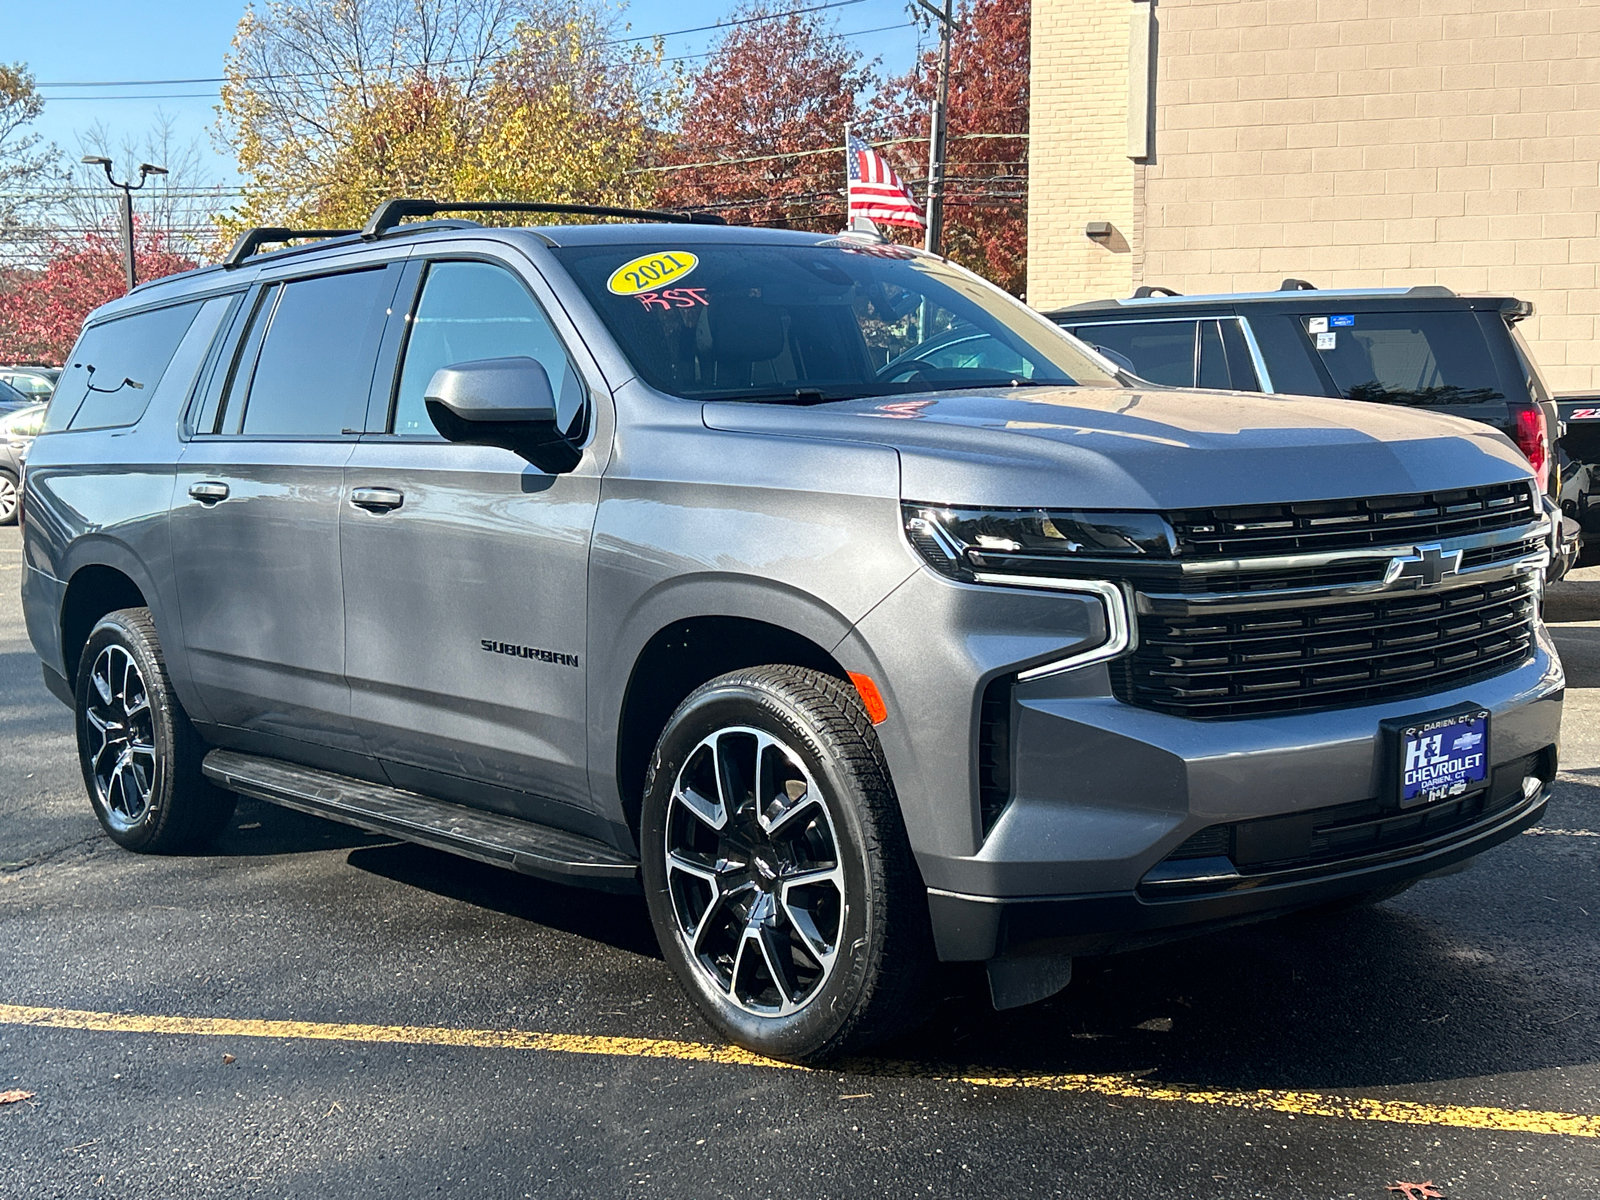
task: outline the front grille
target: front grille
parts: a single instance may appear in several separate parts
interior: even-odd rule
[[[1375,498],[1181,511],[1170,514],[1183,557],[1239,558],[1421,543],[1514,527],[1535,520],[1542,514],[1531,485],[1523,481],[1449,491]]]
[[[1112,675],[1119,700],[1191,718],[1228,718],[1339,707],[1438,692],[1508,671],[1528,660],[1533,653],[1536,604],[1532,583],[1523,577],[1489,583],[1313,606],[1185,616],[1144,614],[1139,617],[1139,644],[1134,653],[1115,664]]]

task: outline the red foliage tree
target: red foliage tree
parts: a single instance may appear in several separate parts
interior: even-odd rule
[[[1026,283],[1027,243],[1027,141],[1025,136],[1029,127],[1030,0],[964,0],[956,12],[960,27],[952,39],[943,249],[946,254],[1018,295]],[[890,82],[885,96],[886,124],[893,137],[927,137],[937,75],[937,50],[926,52],[911,72]]]
[[[111,232],[91,232],[81,243],[57,245],[46,265],[37,272],[13,273],[0,295],[0,361],[26,361],[61,365],[70,350],[89,311],[122,295],[126,292],[125,269],[120,236]],[[136,228],[136,261],[139,280],[147,280],[194,268],[198,263],[167,249],[163,231],[142,232]]]
[[[656,202],[675,207],[705,207],[739,223],[843,226],[844,128],[856,114],[856,98],[873,84],[870,66],[815,13],[791,13],[769,20],[756,20],[735,27],[723,36],[705,65],[691,77],[689,95],[678,132],[666,160],[668,166],[733,159],[746,161],[660,172]],[[774,11],[760,4],[739,9],[736,17],[769,17]]]

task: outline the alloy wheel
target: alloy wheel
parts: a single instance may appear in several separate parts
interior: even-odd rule
[[[18,501],[18,493],[17,486],[8,475],[0,472],[0,524],[9,524],[16,514]]]
[[[745,1012],[764,1017],[790,1016],[815,999],[833,972],[843,930],[845,903],[843,868],[832,821],[820,788],[796,754],[766,731],[731,725],[704,738],[686,758],[672,789],[666,823],[666,876],[678,933],[690,957],[712,989]]]
[[[92,667],[85,719],[89,729],[99,742],[89,748],[90,768],[96,795],[111,825],[121,831],[132,830],[149,812],[157,765],[153,716],[144,679],[131,655],[119,645],[104,647]]]

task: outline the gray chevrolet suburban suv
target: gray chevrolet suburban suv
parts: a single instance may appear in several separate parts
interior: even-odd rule
[[[1538,614],[1548,531],[1528,462],[1501,435],[1469,421],[1336,400],[1165,391],[1142,383],[983,280],[938,258],[862,236],[727,228],[702,218],[491,229],[435,213],[493,208],[402,199],[381,206],[365,229],[262,254],[292,230],[247,232],[224,263],[148,284],[91,315],[26,464],[23,604],[48,685],[75,713],[83,774],[98,820],[119,845],[152,853],[202,845],[244,794],[566,883],[643,892],[665,957],[698,1007],[724,1035],[769,1056],[818,1061],[905,1027],[924,1001],[936,960],[984,962],[997,1007],[1032,1002],[1064,986],[1074,957],[1293,910],[1371,900],[1455,867],[1541,818],[1555,771],[1564,674]],[[909,350],[969,328],[1010,349],[1000,367],[919,361]]]

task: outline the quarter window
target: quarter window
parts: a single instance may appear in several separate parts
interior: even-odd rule
[[[391,431],[401,436],[438,436],[426,409],[424,393],[435,372],[442,367],[483,359],[524,356],[538,361],[545,369],[556,397],[559,424],[570,429],[583,411],[584,390],[562,344],[540,306],[519,280],[504,268],[480,262],[442,262],[431,264],[411,324]]]
[[[148,406],[152,396],[201,305],[198,301],[138,313],[96,324],[84,332],[67,363],[45,418],[45,431],[117,427],[136,424]]]

